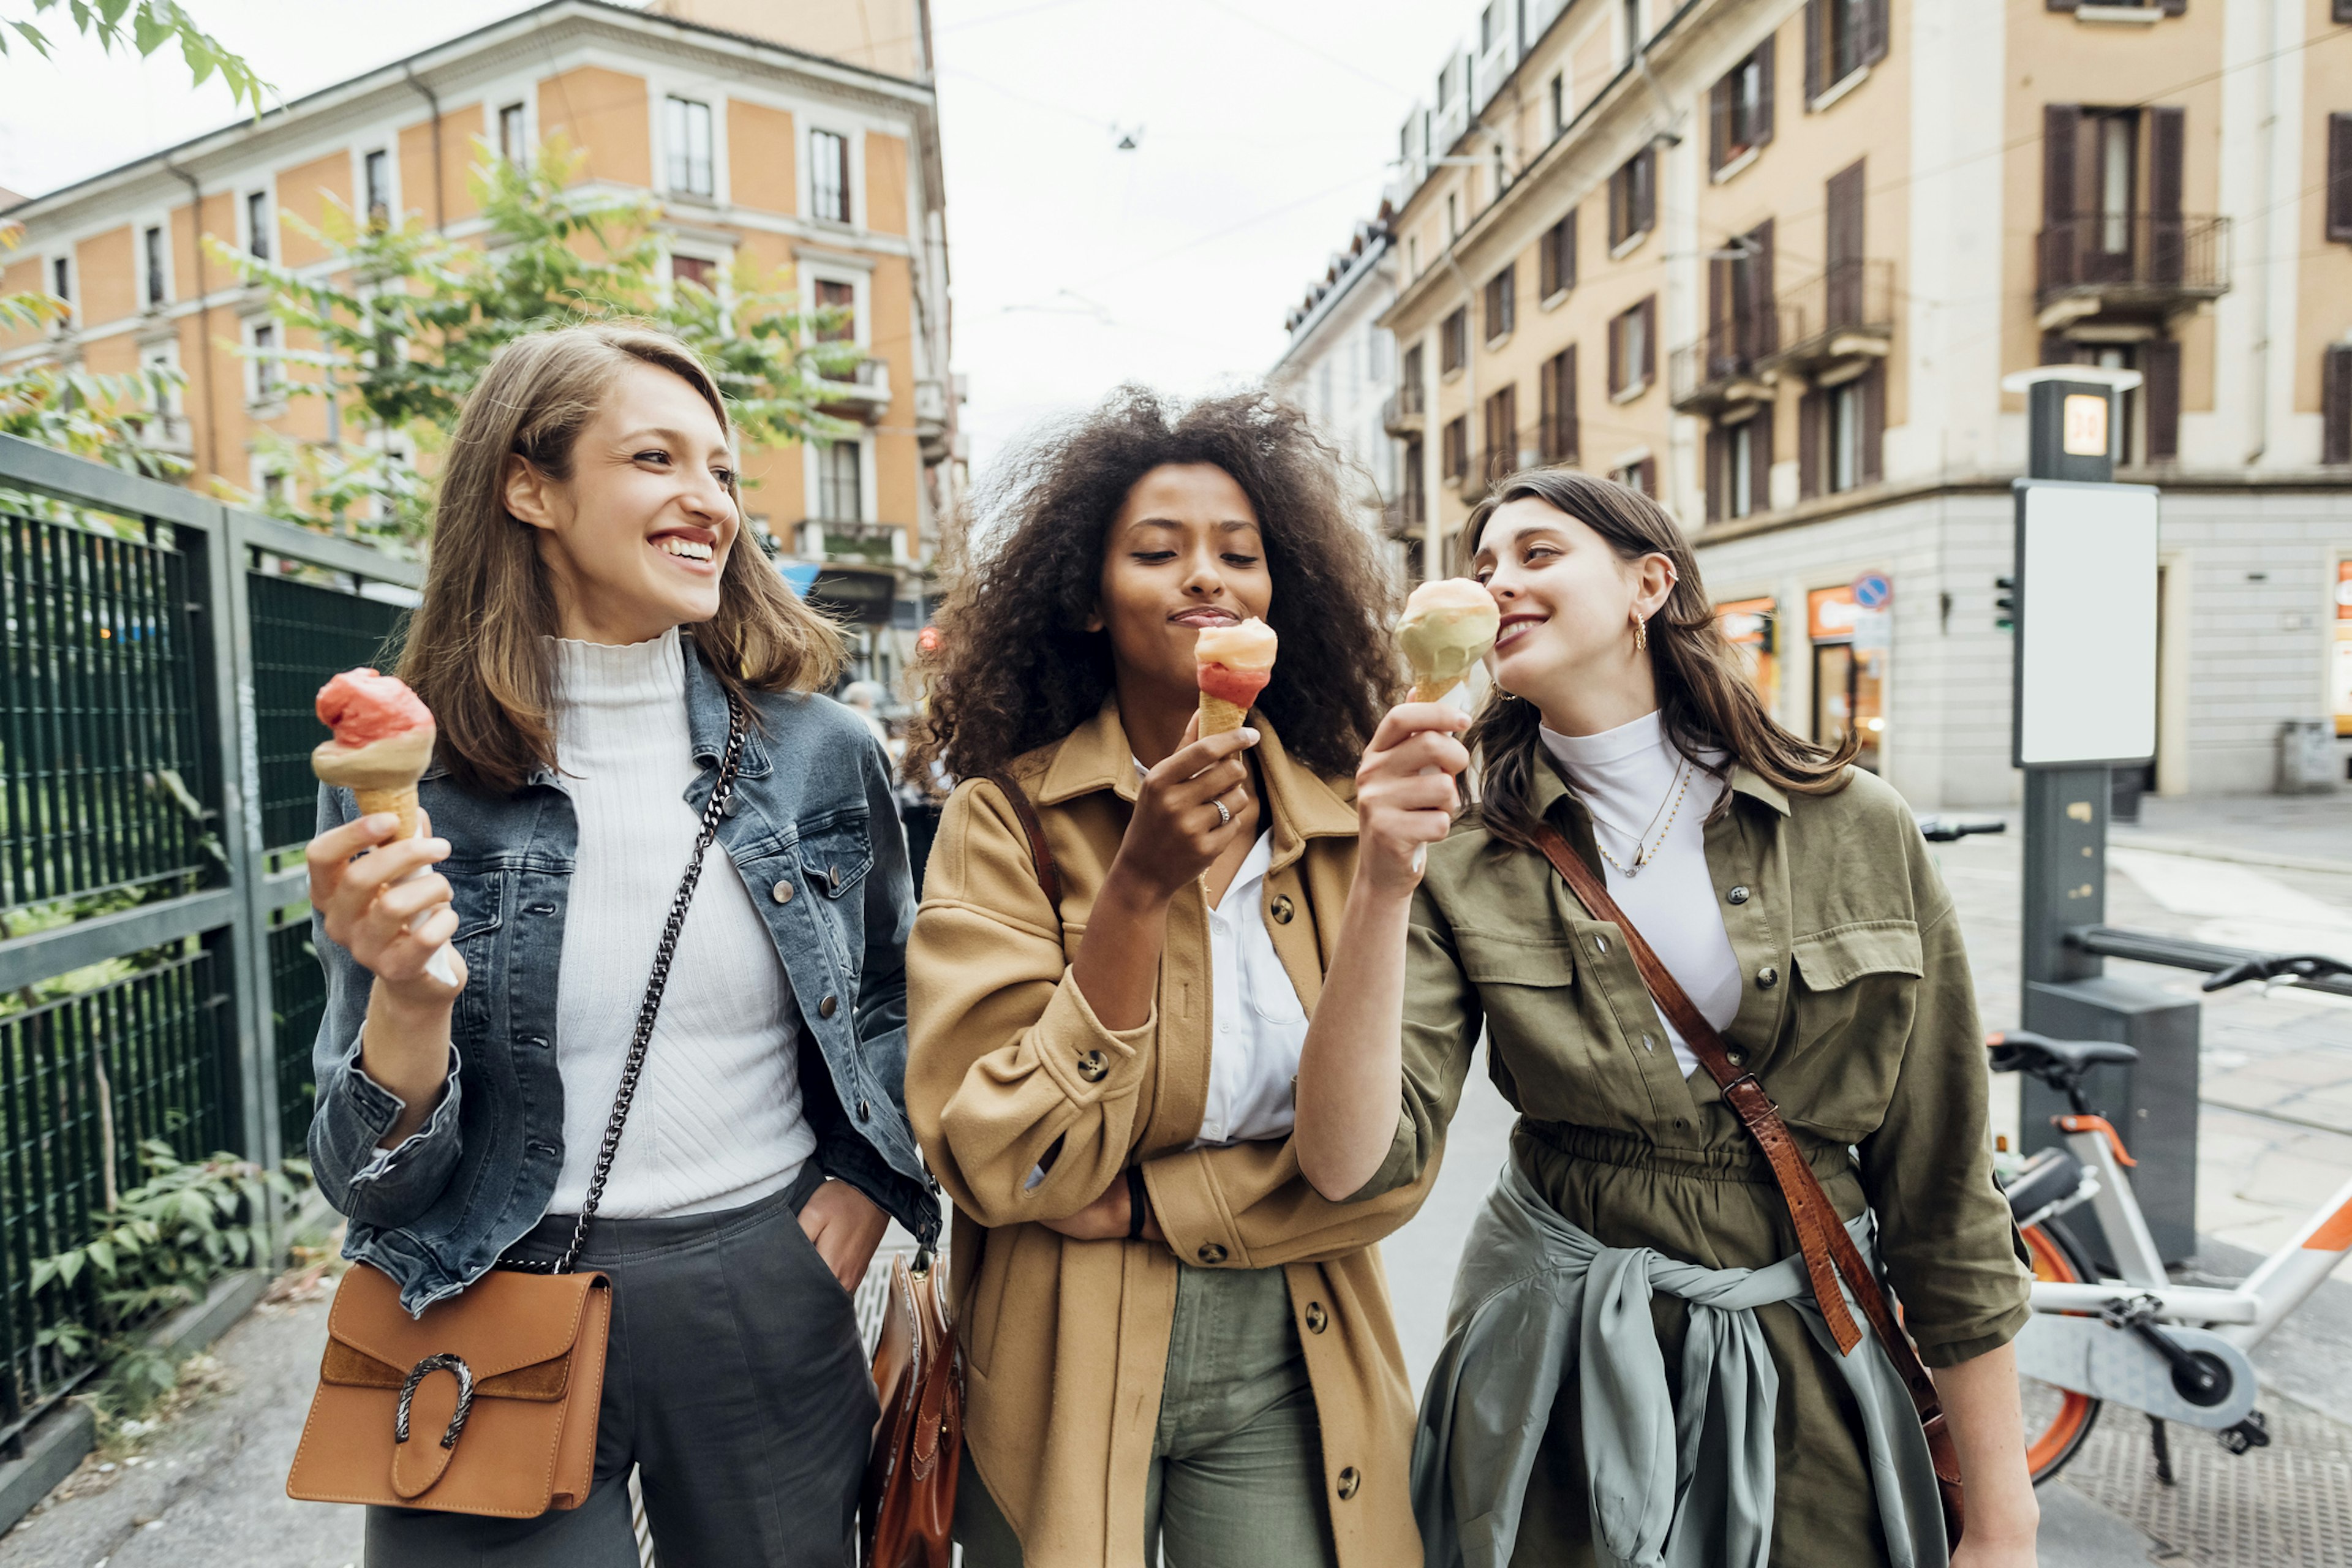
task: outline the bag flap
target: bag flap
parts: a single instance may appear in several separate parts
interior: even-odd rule
[[[1839,989],[1867,973],[1883,973],[1921,976],[1924,969],[1922,944],[1915,921],[1893,920],[1850,924],[1796,940],[1791,951],[1801,980],[1811,990]]]
[[[577,1344],[589,1291],[604,1288],[604,1276],[590,1271],[553,1277],[493,1269],[457,1296],[435,1303],[415,1319],[401,1306],[397,1286],[379,1268],[354,1263],[339,1284],[330,1313],[330,1337],[375,1361],[405,1370],[430,1354],[450,1353],[464,1359],[478,1384],[500,1374],[563,1357]]]

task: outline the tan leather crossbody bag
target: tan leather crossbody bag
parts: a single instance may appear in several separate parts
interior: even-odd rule
[[[575,1267],[607,1179],[643,1066],[683,923],[704,861],[733,791],[744,731],[744,716],[730,696],[730,732],[716,784],[702,814],[699,834],[667,919],[584,1203],[565,1251],[551,1263],[505,1259],[458,1294],[409,1315],[390,1276],[364,1263],[353,1265],[336,1289],[319,1385],[287,1484],[290,1498],[520,1519],[582,1505],[592,1484],[611,1310],[607,1276]]]

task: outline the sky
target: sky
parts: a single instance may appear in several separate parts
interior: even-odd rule
[[[1284,349],[1283,317],[1381,198],[1405,110],[1429,91],[1444,50],[1475,23],[1475,0],[933,0],[954,300],[956,368],[970,380],[964,416],[978,472],[1025,427],[1090,403],[1125,380],[1191,395],[1261,377]],[[148,61],[107,58],[76,39],[46,63],[21,48],[0,59],[0,187],[37,195],[236,119],[217,83],[194,90],[174,51]],[[527,7],[487,0],[187,0],[198,20],[290,100]],[[0,0],[0,21],[24,11],[22,0]]]

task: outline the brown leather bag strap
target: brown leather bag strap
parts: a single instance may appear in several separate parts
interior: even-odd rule
[[[1946,1503],[1949,1533],[1958,1540],[1959,1473],[1937,1390],[1912,1342],[1895,1319],[1875,1274],[1865,1263],[1769,1096],[1754,1077],[1735,1064],[1724,1041],[1607,891],[1604,881],[1573,851],[1557,829],[1547,825],[1536,830],[1536,843],[1592,917],[1616,924],[1653,998],[1721,1089],[1723,1097],[1763,1151],[1790,1211],[1817,1303],[1842,1352],[1850,1352],[1861,1337],[1832,1272],[1842,1273],[1886,1352],[1920,1415]]]
[[[1010,804],[1028,842],[1036,880],[1058,918],[1062,902],[1063,891],[1058,868],[1045,839],[1041,819],[1024,790],[1008,773],[999,772],[982,775],[997,787]]]

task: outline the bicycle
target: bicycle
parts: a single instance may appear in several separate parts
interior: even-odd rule
[[[2290,1239],[2244,1279],[2222,1288],[2172,1283],[2125,1173],[2135,1163],[2116,1130],[2088,1100],[2083,1082],[2093,1068],[2137,1061],[2133,1047],[2105,1040],[2057,1040],[2022,1030],[1989,1036],[1993,1071],[2028,1073],[2065,1096],[2070,1110],[2051,1120],[2064,1140],[2003,1173],[2001,1184],[2033,1264],[2032,1317],[2015,1342],[2024,1400],[2029,1466],[2037,1485],[2055,1475],[2077,1454],[2109,1401],[2147,1414],[2160,1480],[2173,1481],[2166,1422],[2214,1431],[2230,1453],[2242,1455],[2270,1441],[2264,1417],[2252,1406],[2259,1387],[2248,1353],[2312,1294],[2352,1247],[2352,1181],[2320,1205]],[[2201,986],[2207,993],[2254,980],[2292,983],[2352,975],[2352,965],[2323,955],[2255,955],[2212,973]],[[2116,1260],[2116,1276],[2104,1276],[2061,1217],[2085,1205],[2097,1218]]]

